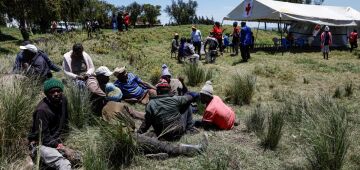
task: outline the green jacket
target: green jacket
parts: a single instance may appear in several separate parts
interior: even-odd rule
[[[193,98],[188,95],[183,96],[159,96],[151,99],[147,105],[145,110],[146,112],[145,116],[145,120],[140,127],[138,133],[145,133],[152,125],[155,132],[158,136],[165,130],[170,130],[170,128],[179,123],[181,115],[186,111]]]

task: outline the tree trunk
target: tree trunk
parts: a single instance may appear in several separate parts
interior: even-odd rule
[[[20,19],[20,24],[19,28],[21,32],[21,34],[23,38],[24,41],[28,41],[29,39],[29,34],[26,27],[26,23],[25,25],[26,22],[24,18]]]
[[[266,22],[264,23],[265,31],[267,30],[267,23]]]
[[[281,30],[281,23],[278,23],[278,31],[280,34]]]

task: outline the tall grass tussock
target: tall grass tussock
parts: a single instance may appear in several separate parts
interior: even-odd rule
[[[212,70],[206,70],[197,64],[187,64],[184,69],[184,72],[188,79],[188,85],[193,86],[195,86],[201,83],[212,79],[213,74]]]
[[[236,74],[231,77],[230,83],[227,87],[226,85],[225,94],[227,100],[234,104],[239,105],[251,104],[250,103],[255,91],[256,77],[257,76],[251,75],[246,75]]]

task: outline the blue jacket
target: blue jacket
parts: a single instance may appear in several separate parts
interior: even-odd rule
[[[22,63],[24,63],[23,50],[22,50],[17,54],[16,58],[13,68],[13,73],[20,73],[22,70]],[[45,52],[39,50],[39,55],[41,55],[48,65],[49,65],[50,69],[56,72],[62,71],[61,70],[61,68],[60,68],[51,61]]]
[[[246,45],[251,45],[252,43],[251,31],[250,27],[246,26],[245,26],[241,28],[241,33],[240,31],[241,36],[240,37],[240,41],[241,45],[245,46]]]

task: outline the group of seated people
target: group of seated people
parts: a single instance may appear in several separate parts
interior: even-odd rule
[[[72,50],[64,54],[63,69],[66,76],[70,78],[75,87],[88,89],[91,94],[93,112],[109,123],[125,117],[133,131],[132,135],[138,144],[140,150],[147,155],[159,154],[170,156],[184,155],[191,156],[195,155],[206,150],[208,143],[206,132],[202,141],[198,145],[180,144],[174,144],[167,142],[180,139],[185,133],[197,133],[200,131],[195,127],[214,128],[228,130],[232,129],[235,123],[235,112],[222,101],[220,97],[213,94],[212,83],[208,80],[200,92],[189,92],[182,79],[173,78],[166,64],[161,66],[162,74],[158,83],[154,86],[142,80],[136,75],[127,71],[125,67],[118,67],[111,71],[107,66],[100,66],[96,70],[90,56],[85,52],[81,44],[75,44]],[[69,121],[68,104],[64,93],[64,86],[63,82],[52,77],[50,70],[61,71],[59,67],[52,63],[47,55],[30,43],[19,47],[22,51],[18,54],[14,68],[14,73],[24,73],[31,78],[36,77],[42,82],[45,96],[40,102],[33,113],[33,122],[28,138],[31,148],[32,158],[36,158],[36,148],[40,148],[41,161],[47,166],[58,169],[71,169],[77,157],[75,151],[64,145],[64,134],[67,134]],[[193,121],[193,111],[191,103],[199,101],[207,105],[202,120]],[[145,112],[137,111],[130,107],[128,103],[138,103],[146,105]],[[136,129],[134,121],[142,121],[141,126]],[[109,83],[111,75],[116,77],[115,83]],[[153,132],[148,130],[153,127]],[[40,133],[42,137],[39,142]]]

